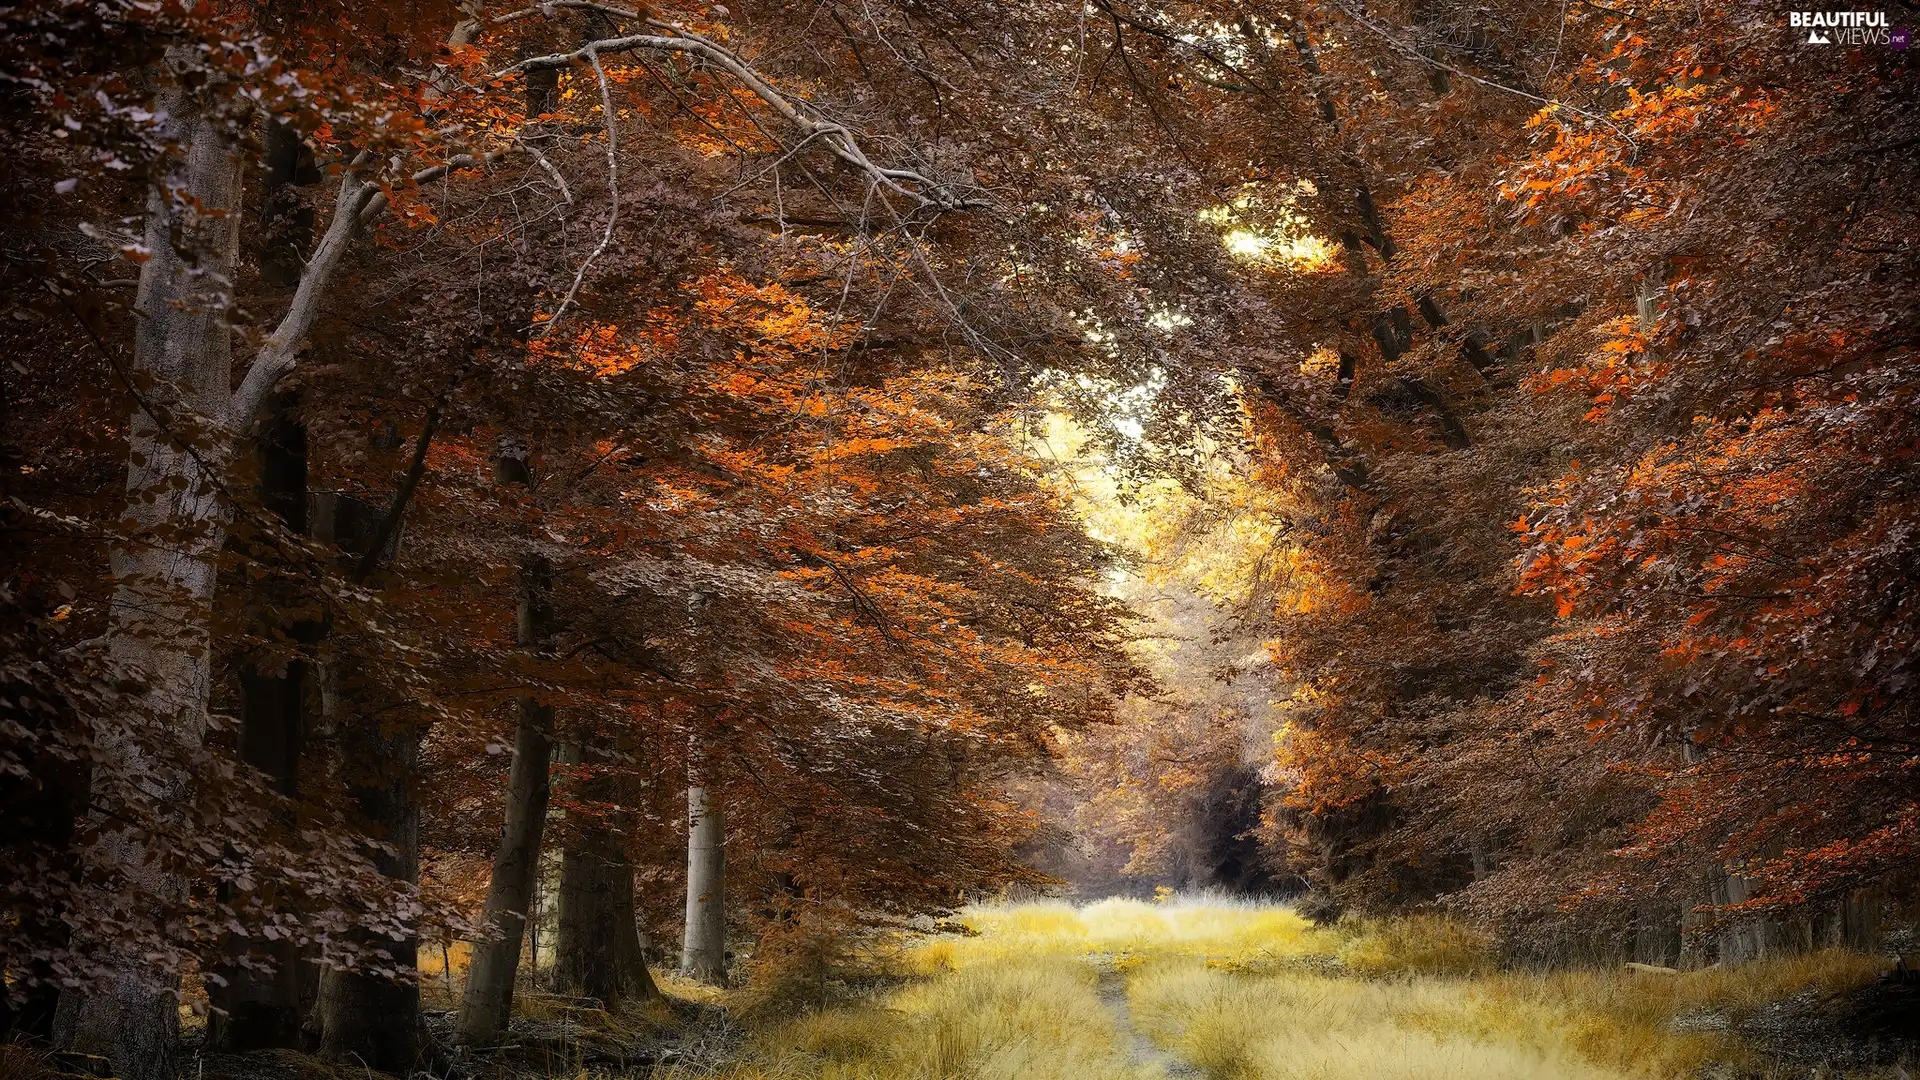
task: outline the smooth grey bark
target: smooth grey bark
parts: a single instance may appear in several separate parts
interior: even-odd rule
[[[503,833],[495,856],[483,917],[496,936],[475,942],[457,1030],[461,1041],[482,1044],[497,1040],[508,1024],[527,917],[534,896],[550,789],[552,710],[530,695],[520,698]],[[550,631],[548,609],[552,570],[544,558],[530,551],[521,558],[516,642],[524,650],[535,653],[543,647]],[[504,445],[496,461],[496,480],[531,487],[530,465],[524,445]]]
[[[718,793],[709,786],[711,779],[703,764],[697,762],[688,791],[688,861],[685,921],[679,974],[715,985],[724,984],[726,977],[726,921],[724,875],[724,814]]]
[[[1718,934],[1718,961],[1725,965],[1745,963],[1760,959],[1781,950],[1787,939],[1786,928],[1775,919],[1769,918],[1748,918],[1733,922]],[[1737,905],[1752,900],[1755,890],[1755,880],[1741,874],[1722,871],[1716,874],[1712,883],[1715,905]]]
[[[1882,944],[1882,921],[1885,903],[1884,889],[1873,888],[1856,891],[1838,901],[1817,928],[1817,944],[1823,947],[1845,948],[1864,952],[1878,950]]]
[[[125,883],[102,902],[139,920],[184,901],[184,883],[133,823],[185,795],[189,778],[176,765],[200,745],[206,731],[210,672],[210,605],[223,532],[216,473],[230,386],[231,342],[227,318],[237,253],[241,190],[240,160],[226,134],[200,114],[196,97],[173,85],[159,95],[158,107],[188,151],[149,193],[144,241],[150,253],[139,276],[133,376],[148,384],[130,422],[126,514],[139,541],[114,547],[109,560],[117,584],[108,614],[106,648],[114,665],[142,679],[132,696],[133,724],[116,717],[96,725],[92,799],[103,829],[86,855],[96,870]],[[103,1057],[121,1080],[170,1080],[177,1025],[177,971],[154,969],[114,941],[77,942],[110,969],[105,980],[85,995],[65,994],[54,1029],[57,1043],[72,1052]],[[174,184],[194,199],[192,207],[176,207],[165,191]],[[162,744],[177,742],[180,755],[156,750],[141,734]]]
[[[173,763],[197,753],[205,735],[211,672],[210,608],[227,512],[221,485],[236,444],[293,366],[330,282],[378,188],[348,173],[343,177],[333,220],[305,268],[288,309],[233,390],[229,321],[241,215],[241,161],[231,137],[174,74],[196,62],[186,49],[170,49],[155,110],[184,154],[164,166],[148,194],[132,370],[126,373],[137,402],[129,423],[126,520],[136,541],[116,546],[109,560],[117,584],[107,618],[106,649],[114,665],[140,679],[132,698],[133,723],[120,716],[96,725],[91,800],[103,825],[85,857],[102,877],[123,883],[99,903],[136,925],[182,900],[186,884],[131,823],[186,796],[188,780]],[[118,941],[75,942],[110,970],[96,986],[64,995],[55,1026],[55,1042],[72,1052],[103,1058],[120,1080],[171,1080],[178,972],[161,969]]]

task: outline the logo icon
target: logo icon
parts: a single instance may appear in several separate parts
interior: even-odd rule
[[[1822,45],[1831,44],[1831,39],[1821,30],[1816,28],[1810,31],[1806,44],[1817,44]]]
[[[1909,28],[1895,28],[1889,33],[1889,47],[1896,51],[1905,51],[1910,47],[1911,39],[1911,33]]]

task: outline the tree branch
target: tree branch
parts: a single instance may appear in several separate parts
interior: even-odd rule
[[[882,167],[870,159],[850,130],[819,115],[818,110],[802,99],[791,99],[780,93],[750,65],[731,51],[698,34],[671,23],[648,19],[646,23],[665,32],[656,34],[636,34],[597,40],[570,51],[529,58],[491,74],[493,81],[531,70],[568,67],[583,60],[593,61],[607,54],[640,50],[682,53],[699,58],[731,74],[810,141],[817,138],[833,155],[870,177],[874,182],[912,200],[916,204],[950,212],[985,205],[983,200],[967,198],[951,186],[914,170]],[[556,2],[550,6],[597,10],[639,22],[639,14],[600,4]],[[517,12],[496,21],[527,17],[529,13]]]
[[[1335,0],[1333,6],[1349,18],[1385,41],[1396,50],[1413,59],[1467,79],[1482,86],[1518,96],[1551,108],[1565,111],[1608,127],[1637,155],[1638,145],[1622,126],[1610,117],[1585,110],[1573,105],[1488,79],[1425,54],[1417,46],[1395,35],[1366,16],[1363,12],[1340,0]]]
[[[318,314],[319,305],[360,224],[361,213],[379,194],[376,185],[360,179],[354,170],[365,165],[371,155],[363,152],[344,170],[332,220],[304,270],[287,313],[260,349],[230,401],[227,421],[235,430],[245,430],[263,410],[267,399],[279,381],[294,369],[297,354]]]
[[[598,81],[605,121],[608,177],[608,218],[600,241],[581,263],[562,302],[540,330],[540,337],[549,336],[558,326],[563,316],[575,299],[589,268],[605,251],[613,238],[619,210],[616,118],[609,82],[597,50],[592,50],[587,54]]]

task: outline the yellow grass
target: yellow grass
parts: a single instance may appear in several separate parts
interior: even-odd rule
[[[1593,1065],[1562,1040],[1534,1030],[1489,1031],[1458,985],[1436,980],[1381,982],[1326,978],[1307,974],[1247,977],[1201,967],[1179,966],[1147,970],[1130,981],[1133,1012],[1147,1032],[1214,1077],[1268,1080],[1354,1080],[1390,1077],[1423,1080],[1598,1080],[1628,1075]]]
[[[1421,974],[1444,975],[1469,975],[1493,970],[1497,965],[1490,940],[1460,923],[1429,916],[1415,916],[1390,920],[1348,920],[1339,928],[1350,936],[1335,955],[1348,969],[1365,976]]]
[[[757,1039],[741,1064],[715,1075],[730,1080],[940,1080],[959,1077],[998,1080],[1151,1080],[1159,1074],[1130,1066],[1125,1045],[1096,993],[1097,974],[1089,967],[1058,959],[994,961],[919,983],[872,1004],[822,1012],[779,1027]]]
[[[711,1075],[727,1080],[1145,1080],[1166,1076],[1165,1064],[1135,1050],[1135,1031],[1211,1080],[1678,1080],[1719,1061],[1755,1070],[1762,1065],[1728,1032],[1676,1033],[1674,1017],[1711,1011],[1735,1020],[1761,1006],[1805,990],[1839,995],[1877,977],[1881,966],[1874,958],[1833,951],[1679,975],[1612,969],[1533,974],[1497,970],[1485,939],[1465,928],[1435,918],[1351,923],[1316,929],[1288,908],[1202,899],[1153,904],[1116,899],[1084,906],[1054,903],[975,907],[961,916],[971,933],[908,940],[888,964],[915,977],[904,987],[851,1006],[827,1010],[758,1031],[737,1063]],[[1110,1000],[1124,987],[1125,1008]]]
[[[909,964],[924,973],[1011,957],[1090,957],[1117,960],[1124,966],[1127,958],[1191,957],[1204,960],[1241,961],[1333,954],[1342,944],[1339,935],[1317,929],[1289,907],[1201,898],[1156,904],[1126,899],[1110,899],[1083,906],[1060,902],[973,907],[960,920],[979,936],[936,938],[909,954]]]
[[[1583,1025],[1595,1022],[1545,997],[1486,992],[1466,980],[1428,978],[1388,981],[1326,978],[1305,973],[1247,977],[1200,967],[1171,965],[1142,972],[1130,982],[1133,1013],[1148,1033],[1215,1077],[1267,1080],[1359,1080],[1384,1076],[1412,1080],[1598,1080],[1685,1075],[1705,1057],[1689,1044],[1698,1037],[1665,1036],[1665,1042],[1635,1044],[1637,1058],[1608,1060],[1616,1055],[1595,1055],[1582,1037]]]

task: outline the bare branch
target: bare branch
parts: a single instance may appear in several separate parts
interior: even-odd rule
[[[616,119],[609,82],[597,50],[588,52],[588,57],[598,80],[605,120],[607,165],[608,169],[608,216],[605,229],[599,243],[580,265],[569,289],[559,306],[541,329],[539,336],[546,337],[556,329],[568,308],[574,302],[589,267],[609,246],[615,230],[619,209]]]
[[[246,429],[263,409],[272,390],[295,366],[297,354],[317,316],[322,298],[358,229],[364,208],[381,195],[375,185],[358,177],[356,170],[366,165],[371,156],[363,152],[343,173],[332,220],[305,267],[288,310],[255,357],[230,401],[227,422],[237,429]]]
[[[699,58],[731,74],[804,136],[803,141],[820,141],[832,154],[870,177],[873,181],[913,201],[917,206],[931,206],[941,210],[961,210],[985,204],[980,200],[968,199],[950,186],[914,170],[882,167],[871,160],[848,128],[821,117],[810,103],[783,95],[737,54],[698,34],[673,24],[646,20],[665,33],[629,35],[596,40],[571,51],[529,58],[495,72],[490,78],[496,80],[531,70],[561,68],[614,53],[644,50],[681,53]],[[637,21],[638,14],[599,4],[555,2],[552,6],[599,10]],[[527,17],[526,13],[515,12],[513,18]]]

